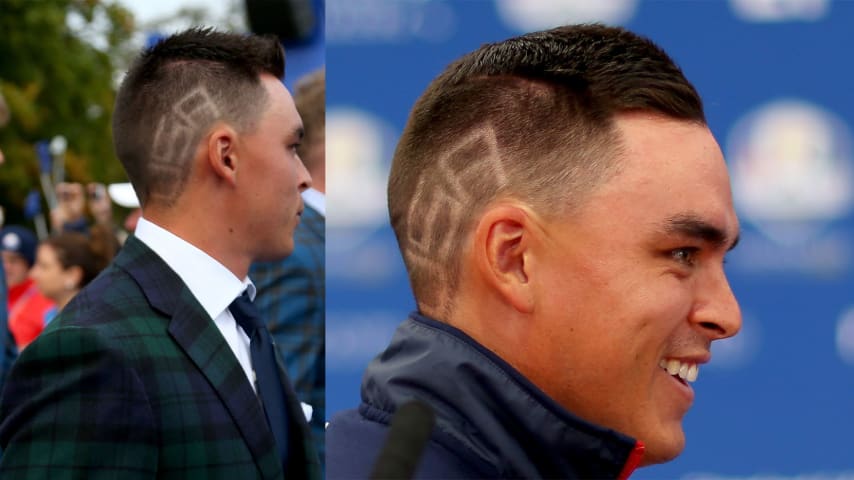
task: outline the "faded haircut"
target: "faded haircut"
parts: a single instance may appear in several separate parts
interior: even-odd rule
[[[276,38],[218,32],[210,28],[193,28],[168,37],[142,53],[132,64],[118,91],[113,118],[114,148],[143,206],[152,201],[170,207],[182,191],[190,172],[193,155],[204,134],[218,121],[225,122],[241,133],[252,131],[261,115],[266,111],[268,97],[259,76],[266,73],[279,78],[284,76],[284,51]]]
[[[419,308],[436,316],[450,316],[460,278],[461,254],[480,214],[493,201],[513,198],[547,218],[565,215],[581,205],[591,191],[618,171],[621,142],[614,123],[617,113],[645,111],[700,124],[706,124],[701,98],[672,59],[652,41],[621,28],[593,24],[565,26],[485,45],[452,63],[432,82],[414,106],[394,154],[388,185],[389,213]]]
[[[311,150],[325,142],[325,68],[321,68],[303,77],[296,83],[294,91],[294,102],[303,123],[304,136],[298,149],[298,153],[306,168],[310,172],[316,168],[318,163],[323,162],[325,158],[318,155],[311,156]]]

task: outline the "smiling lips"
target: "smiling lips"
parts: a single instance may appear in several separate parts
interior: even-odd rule
[[[665,370],[671,375],[676,376],[688,382],[693,382],[698,378],[699,366],[695,363],[684,362],[674,359],[662,359],[659,364],[660,367]]]

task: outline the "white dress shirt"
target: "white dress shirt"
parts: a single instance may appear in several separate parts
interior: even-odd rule
[[[303,201],[309,206],[315,210],[320,213],[321,216],[325,217],[325,194],[313,188],[309,188],[302,192]]]
[[[253,389],[255,385],[249,347],[250,339],[238,325],[228,308],[231,302],[245,290],[253,301],[256,293],[255,286],[248,277],[241,280],[223,265],[200,249],[161,227],[141,217],[138,222],[134,235],[156,253],[181,279],[218,328],[246,374]]]

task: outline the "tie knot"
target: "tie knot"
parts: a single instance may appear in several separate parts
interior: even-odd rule
[[[247,334],[251,338],[257,329],[265,326],[256,308],[245,292],[236,298],[228,307],[233,316],[238,324]]]

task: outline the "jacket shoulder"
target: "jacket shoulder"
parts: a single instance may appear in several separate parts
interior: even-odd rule
[[[168,326],[168,316],[157,313],[152,307],[142,289],[128,273],[115,265],[111,265],[80,292],[75,297],[48,326],[48,331],[71,326],[88,327],[96,330],[102,335],[108,338],[120,337],[127,340],[133,333],[151,332],[152,329],[165,330]]]
[[[351,409],[340,413],[332,418],[326,432],[326,479],[337,479],[368,478],[380,453],[384,447],[389,428],[388,424],[381,420],[368,418],[357,409]],[[484,474],[478,471],[467,461],[437,442],[435,434],[420,457],[414,478],[423,479],[461,479],[482,478]]]

